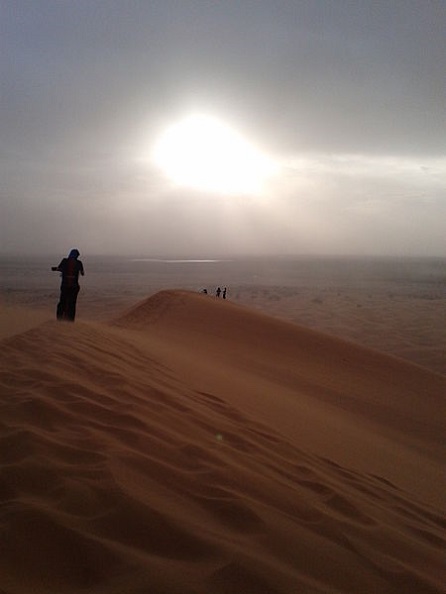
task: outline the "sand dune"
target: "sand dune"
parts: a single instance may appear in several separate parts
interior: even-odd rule
[[[420,367],[211,297],[183,291],[164,291],[140,303],[109,324],[49,322],[1,341],[0,489],[2,537],[0,547],[0,589],[8,594],[41,593],[199,594],[358,593],[438,593],[443,591],[446,512],[443,475],[446,378]]]
[[[41,309],[33,309],[24,307],[7,305],[0,305],[0,340],[28,330],[37,326],[50,319],[50,315],[48,312]]]

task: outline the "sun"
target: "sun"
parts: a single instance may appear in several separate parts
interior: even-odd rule
[[[195,115],[186,118],[168,127],[155,144],[152,154],[152,160],[174,184],[217,194],[253,194],[260,193],[265,182],[274,172],[275,168],[273,160],[264,155],[232,128],[216,118],[202,115]]]

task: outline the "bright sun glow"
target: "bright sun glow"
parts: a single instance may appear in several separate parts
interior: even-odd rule
[[[169,127],[155,145],[152,155],[153,161],[175,184],[215,193],[228,194],[255,194],[261,192],[264,181],[274,173],[275,166],[272,160],[263,155],[235,131],[218,120],[207,116],[192,116]]]

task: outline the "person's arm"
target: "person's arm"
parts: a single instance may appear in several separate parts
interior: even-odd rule
[[[80,263],[80,273],[83,277],[85,275],[84,268],[83,269],[83,264],[82,262],[78,262]]]
[[[53,271],[57,271],[62,272],[64,260],[63,259],[57,267],[51,267],[52,272]]]

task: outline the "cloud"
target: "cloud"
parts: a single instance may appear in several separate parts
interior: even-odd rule
[[[140,3],[35,0],[2,4],[3,33],[0,60],[3,86],[0,118],[1,232],[0,249],[46,250],[65,240],[102,252],[114,250],[136,253],[171,251],[266,251],[395,252],[446,254],[441,224],[445,213],[445,170],[446,14],[442,3],[372,3],[265,1],[239,3],[157,0]],[[281,172],[269,181],[263,194],[252,200],[235,195],[229,201],[207,193],[174,188],[144,158],[163,129],[192,112],[208,113],[227,123],[261,151],[282,163]]]

